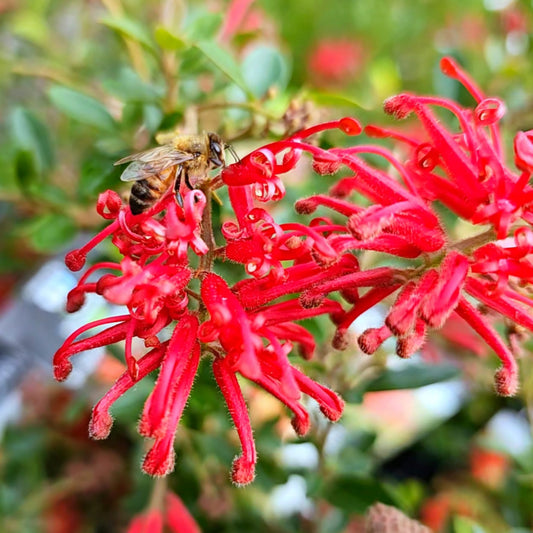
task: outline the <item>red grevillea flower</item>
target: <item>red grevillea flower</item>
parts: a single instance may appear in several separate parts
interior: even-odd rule
[[[159,368],[157,381],[144,406],[138,432],[154,441],[143,462],[143,469],[151,475],[165,475],[174,468],[174,437],[202,356],[211,357],[215,377],[225,399],[242,444],[242,455],[234,461],[232,477],[236,484],[246,484],[253,480],[256,460],[256,452],[245,400],[237,379],[238,373],[269,391],[294,413],[293,426],[300,436],[309,430],[309,415],[301,401],[303,393],[316,400],[325,416],[334,422],[342,415],[343,403],[335,393],[310,379],[289,361],[288,356],[294,346],[305,359],[313,356],[315,340],[297,321],[327,313],[336,321],[344,312],[339,302],[324,297],[318,305],[306,308],[297,296],[317,280],[325,281],[358,268],[354,256],[339,257],[326,241],[324,230],[296,224],[277,225],[266,212],[252,205],[252,185],[239,185],[229,190],[238,222],[225,224],[226,246],[216,247],[211,229],[209,196],[210,188],[188,191],[181,207],[169,193],[149,211],[134,217],[115,192],[107,191],[100,196],[96,210],[112,223],[84,247],[67,254],[66,263],[72,270],[82,269],[88,251],[108,236],[124,258],[120,261],[96,263],[87,269],[67,298],[67,311],[74,312],[82,306],[87,293],[97,293],[111,303],[124,306],[124,313],[92,322],[73,332],[54,356],[54,371],[57,379],[64,380],[72,369],[70,358],[80,351],[124,341],[127,370],[95,406],[90,425],[90,434],[97,439],[108,437],[113,422],[109,410],[115,400],[151,372]],[[213,271],[216,258],[234,260],[246,266],[246,271],[253,276],[232,287]],[[132,348],[134,336],[144,340],[146,354],[136,354]],[[171,324],[173,329],[169,339],[161,331]],[[199,294],[190,284],[196,280],[201,281]],[[100,329],[87,336],[79,337],[96,328]],[[334,262],[330,269],[321,265]],[[274,191],[267,182],[265,190]],[[273,301],[285,296],[282,302]]]
[[[142,513],[135,516],[128,526],[127,533],[163,533],[163,531],[168,531],[174,533],[201,533],[200,528],[180,498],[175,494],[169,491],[165,493],[161,503],[161,508],[157,507],[151,508]]]
[[[307,138],[324,130],[337,129],[348,135],[360,135],[363,129],[353,117],[316,125],[257,149],[198,189],[183,194],[183,207],[168,193],[147,212],[134,216],[110,190],[100,196],[96,210],[111,223],[83,247],[68,254],[65,262],[73,271],[83,268],[88,252],[108,236],[123,257],[120,262],[104,262],[91,265],[68,296],[67,309],[72,312],[80,308],[87,293],[97,293],[110,302],[124,306],[124,313],[96,321],[75,330],[54,356],[55,378],[64,380],[72,369],[70,358],[81,351],[124,341],[127,369],[94,408],[90,429],[93,438],[106,438],[112,426],[109,407],[122,394],[156,369],[160,373],[143,410],[138,431],[154,441],[142,464],[146,473],[165,476],[174,465],[173,440],[201,358],[210,358],[215,377],[242,443],[242,453],[233,464],[232,478],[236,484],[248,484],[254,477],[256,454],[247,407],[237,378],[238,374],[269,391],[292,411],[295,431],[302,436],[309,429],[309,416],[302,402],[302,393],[315,399],[324,415],[334,422],[341,416],[343,403],[336,394],[304,375],[288,357],[295,346],[304,359],[312,357],[316,341],[298,321],[327,314],[337,327],[332,344],[342,350],[347,344],[350,324],[365,311],[395,294],[395,299],[381,327],[368,329],[358,339],[362,351],[372,354],[386,338],[396,336],[398,356],[408,357],[423,346],[428,329],[439,330],[451,319],[464,321],[486,341],[503,363],[495,375],[498,393],[511,396],[517,389],[516,339],[508,344],[490,322],[495,314],[533,331],[527,287],[533,275],[532,189],[528,183],[533,167],[533,132],[518,133],[514,145],[516,173],[504,163],[498,124],[505,107],[498,99],[486,98],[450,58],[440,63],[445,73],[463,82],[478,103],[474,110],[445,99],[404,94],[387,100],[385,110],[401,119],[412,113],[420,124],[416,135],[370,126],[365,129],[367,136],[386,138],[395,144],[394,152],[373,143],[323,149]],[[319,207],[333,212],[333,217],[316,217],[307,222],[277,222],[263,204],[285,197],[282,175],[297,167],[304,153],[311,157],[313,169],[318,175],[335,174],[342,165],[353,174],[338,180],[328,193],[297,201],[297,212],[309,215]],[[222,243],[216,243],[212,229],[210,193],[220,186],[227,186],[234,219],[221,226]],[[437,201],[473,226],[482,225],[484,230],[463,241],[454,240],[433,209]],[[356,254],[363,250],[400,257],[412,265],[403,268],[386,266],[361,270]],[[242,268],[242,279],[232,285],[216,273],[219,261],[232,261]],[[434,107],[452,113],[460,127],[454,132],[435,117]],[[363,159],[368,153],[382,157],[392,170],[387,172]],[[133,353],[133,337],[144,340],[145,354]],[[478,308],[478,304],[495,311],[491,319]]]
[[[452,59],[446,58],[440,63],[444,73],[458,80],[469,90],[477,105],[472,109],[443,98],[402,94],[386,100],[385,111],[401,119],[413,114],[419,123],[416,135],[370,125],[364,130],[368,137],[387,138],[395,144],[395,153],[384,147],[370,144],[324,150],[306,142],[306,137],[322,129],[336,127],[352,134],[359,134],[357,123],[346,119],[313,127],[288,139],[263,146],[223,172],[221,177],[231,189],[239,183],[253,185],[256,199],[273,198],[283,194],[280,176],[295,165],[304,151],[312,157],[314,170],[320,174],[334,174],[341,166],[348,167],[354,174],[337,181],[328,194],[315,196],[297,201],[296,210],[311,215],[319,206],[335,212],[335,221],[322,217],[311,221],[307,228],[323,237],[315,239],[308,233],[304,244],[299,239],[297,249],[325,270],[301,292],[300,301],[309,309],[338,290],[352,306],[338,318],[334,347],[346,347],[349,327],[356,318],[375,304],[396,293],[396,298],[382,327],[368,329],[358,339],[361,350],[372,354],[389,336],[397,337],[397,355],[408,357],[424,345],[427,329],[441,329],[451,317],[459,317],[483,338],[501,360],[502,365],[496,374],[496,389],[502,395],[513,395],[518,387],[515,341],[505,342],[475,302],[528,329],[533,330],[527,287],[531,279],[533,234],[530,225],[533,220],[533,189],[529,184],[533,163],[533,133],[519,131],[514,142],[514,158],[518,173],[507,166],[504,160],[498,123],[505,111],[504,103],[495,98],[487,98]],[[400,269],[383,267],[362,271],[356,267],[352,271],[328,276],[348,254],[358,250],[372,250],[412,260],[412,267]],[[474,227],[482,225],[485,230],[470,238],[454,242],[449,230],[443,226],[432,206],[438,201]],[[241,223],[248,228],[246,237],[239,235],[236,240],[256,247],[255,228],[244,216]],[[363,154],[373,154],[382,157],[392,170],[388,173],[366,161]],[[452,115],[459,125],[457,132],[447,127],[435,114],[435,109]],[[276,259],[276,244],[285,228],[281,227],[271,233],[275,240],[268,247],[271,259]],[[352,201],[352,192],[367,199],[361,204]],[[271,260],[271,276],[280,267]],[[298,226],[298,238],[306,233]]]

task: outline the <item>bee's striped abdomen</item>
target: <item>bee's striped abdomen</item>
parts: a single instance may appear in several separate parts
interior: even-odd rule
[[[149,209],[164,193],[167,187],[166,185],[160,177],[156,175],[149,179],[143,179],[133,184],[131,191],[129,203],[132,214],[137,215]]]

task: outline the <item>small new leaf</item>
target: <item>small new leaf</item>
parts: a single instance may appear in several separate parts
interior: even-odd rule
[[[155,30],[154,36],[157,43],[163,50],[170,51],[177,51],[182,50],[188,47],[188,43],[183,39],[172,32],[167,28],[163,26],[158,26]]]

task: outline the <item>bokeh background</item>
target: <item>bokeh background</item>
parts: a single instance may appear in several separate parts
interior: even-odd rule
[[[86,433],[91,407],[122,371],[121,347],[77,356],[76,373],[63,385],[52,382],[51,357],[66,335],[85,322],[110,312],[99,300],[91,300],[76,316],[64,314],[64,298],[76,279],[62,264],[62,254],[102,226],[93,206],[98,194],[108,188],[122,190],[114,160],[153,145],[158,132],[194,126],[220,132],[242,156],[258,145],[311,122],[351,114],[365,123],[387,123],[381,107],[384,99],[399,91],[436,94],[472,104],[466,92],[439,72],[438,63],[443,54],[455,57],[487,93],[504,99],[508,108],[503,130],[510,142],[515,131],[533,129],[533,2],[516,0],[374,0],[297,0],[197,1],[187,0],[0,0],[0,417],[0,530],[4,532],[125,532],[132,517],[147,507],[155,481],[139,472],[145,444],[135,431],[139,411],[154,381],[145,380],[121,399],[113,412],[117,421],[108,441],[91,442]],[[533,409],[533,364],[528,360],[529,344],[521,364],[523,385],[516,399],[501,399],[493,393],[491,381],[495,365],[483,344],[471,338],[468,349],[452,341],[465,335],[458,325],[412,361],[398,361],[387,344],[374,357],[362,356],[354,346],[342,354],[329,348],[331,332],[326,323],[309,321],[308,326],[324,344],[315,360],[306,364],[306,372],[341,393],[348,405],[340,423],[331,426],[317,412],[310,435],[297,440],[283,407],[259,390],[246,388],[259,454],[256,482],[243,490],[232,486],[227,472],[238,447],[233,429],[209,370],[202,368],[177,436],[177,466],[167,484],[183,500],[203,531],[297,532],[327,533],[364,531],[363,516],[375,501],[389,504],[440,532],[527,532],[533,528],[533,451],[530,420]],[[289,212],[295,199],[328,187],[298,174],[290,179],[285,209]],[[354,324],[355,332],[383,319],[377,308]],[[101,258],[116,253],[103,244]],[[334,135],[321,142],[341,142]],[[224,202],[216,216],[225,217]]]

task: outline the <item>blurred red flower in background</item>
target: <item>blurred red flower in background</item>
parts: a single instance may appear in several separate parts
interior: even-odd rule
[[[326,38],[317,42],[309,53],[308,64],[308,70],[313,81],[320,86],[334,86],[345,85],[355,78],[357,74],[362,68],[364,60],[364,49],[362,44],[355,40],[346,38]]]
[[[509,472],[510,466],[510,460],[508,456],[501,452],[480,447],[475,447],[471,450],[470,457],[470,467],[472,476],[478,481],[489,488],[495,490],[501,488]]]

